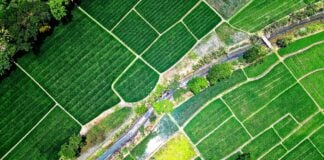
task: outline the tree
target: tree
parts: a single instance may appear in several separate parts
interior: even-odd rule
[[[283,48],[287,47],[288,43],[287,39],[283,38],[284,39],[278,39],[276,42],[277,46],[281,48]]]
[[[250,157],[250,153],[243,153],[239,155],[238,156],[236,159],[237,160],[250,160],[251,158]]]
[[[49,0],[49,1],[48,5],[49,3],[50,10],[54,18],[59,21],[64,17],[67,15],[67,11],[65,5],[69,5],[68,4],[69,1],[65,0]]]
[[[243,60],[244,58],[246,62],[249,63],[255,62],[255,61],[264,56],[268,53],[268,51],[265,47],[254,45],[252,48],[243,55]]]
[[[173,103],[171,101],[167,100],[161,100],[153,104],[153,107],[154,109],[158,114],[167,113],[171,112],[173,109]]]
[[[188,83],[188,88],[195,94],[197,94],[208,87],[208,82],[206,78],[202,77],[195,77],[191,79]]]
[[[69,139],[68,143],[63,144],[61,147],[61,149],[58,154],[61,160],[68,160],[75,159],[76,155],[78,154],[78,150],[79,150],[82,144],[82,140],[80,136],[76,135],[72,135]]]
[[[233,67],[231,63],[224,63],[222,64],[218,64],[213,66],[209,71],[207,77],[208,82],[209,80],[210,85],[215,85],[217,82],[230,77],[231,76],[233,71]]]
[[[135,113],[138,115],[143,115],[145,112],[146,114],[147,108],[145,105],[138,105],[140,106],[136,106],[135,109]]]
[[[0,76],[4,74],[6,70],[8,70],[10,67],[10,58],[8,54],[6,52],[0,51]]]

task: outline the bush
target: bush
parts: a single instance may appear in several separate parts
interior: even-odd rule
[[[287,39],[283,38],[285,39],[278,39],[276,42],[277,46],[281,48],[283,48],[287,47],[288,43]]]
[[[153,104],[153,107],[155,111],[159,114],[166,113],[170,113],[173,109],[173,103],[171,101],[167,100],[163,100],[159,101]]]
[[[267,50],[265,47],[257,46],[253,46],[252,48],[243,55],[243,60],[244,58],[247,63],[252,63],[259,59],[260,58],[266,55],[268,51]]]
[[[138,115],[142,115],[146,113],[148,109],[147,108],[145,105],[138,105],[140,106],[136,106],[135,109],[135,113]]]
[[[60,160],[68,160],[75,159],[75,158],[77,155],[79,150],[82,145],[81,141],[82,141],[81,137],[78,135],[72,135],[69,139],[68,143],[63,144],[61,147],[61,149],[58,154],[59,154]]]
[[[195,77],[191,79],[188,83],[188,88],[195,94],[197,94],[208,87],[208,82],[206,78],[202,77]]]
[[[222,64],[214,65],[209,71],[207,77],[208,82],[209,80],[210,85],[214,85],[219,81],[229,78],[233,72],[233,67],[231,63],[224,63]]]
[[[173,97],[175,101],[177,101],[181,99],[183,95],[187,92],[187,89],[180,88],[178,89],[173,93]]]

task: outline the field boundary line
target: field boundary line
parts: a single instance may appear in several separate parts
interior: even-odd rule
[[[306,74],[299,78],[298,78],[297,82],[298,81],[304,80],[303,79],[308,77],[309,76],[310,76],[315,73],[319,72],[324,71],[324,68],[321,68],[314,70]]]
[[[140,59],[146,64],[153,70],[158,74],[160,75],[161,73],[145,60],[133,50],[128,46],[114,34],[106,28],[103,25],[90,15],[84,10],[79,6],[77,8],[85,15],[90,19],[96,23],[96,24],[104,30],[110,35],[114,38],[133,54],[138,58]]]
[[[216,13],[221,19],[221,20],[226,22],[226,19],[219,13],[218,12],[218,11],[211,6],[206,0],[200,0],[203,2],[212,10],[215,12],[213,13]]]
[[[140,18],[146,22],[158,35],[157,39],[158,38],[162,35],[149,21],[148,21],[137,11],[135,7],[132,9],[139,17],[140,15]]]
[[[61,107],[62,111],[64,111],[69,117],[70,115],[70,119],[71,118],[82,127],[83,127],[83,124],[80,122],[72,115],[62,106],[59,104],[57,104],[60,109]]]
[[[235,117],[232,115],[229,117],[220,124],[207,134],[203,137],[202,138],[201,137],[199,141],[195,143],[195,147],[196,146],[198,145],[212,134],[221,127],[227,122],[231,119]]]
[[[314,47],[324,43],[324,39],[323,41],[319,41],[312,44],[297,51],[290,53],[286,55],[281,56],[284,60],[285,59],[292,57],[296,55],[301,54],[306,51]],[[280,56],[280,54],[278,55]]]
[[[246,8],[253,2],[255,1],[253,0],[251,0],[243,6],[234,14],[229,18],[227,20],[228,24],[229,22],[229,21],[233,19],[235,17]]]
[[[240,66],[240,68],[242,71],[247,80],[251,79],[250,76],[249,78],[244,69],[245,67]]]
[[[298,121],[297,120],[290,112],[289,115],[298,125],[299,126],[302,124]]]
[[[54,104],[54,106],[39,120],[25,135],[12,147],[10,149],[5,155],[0,158],[0,160],[2,160],[10,154],[24,139],[38,126],[57,106],[57,104]]]
[[[45,89],[41,84],[40,86],[40,83],[33,78],[25,69],[16,62],[14,61],[13,63],[28,76],[42,91],[51,99],[53,99],[51,100],[57,104],[55,105],[57,105],[62,108],[65,112],[66,113],[76,122],[82,127],[83,126],[82,123],[79,122],[72,114],[65,110],[65,108],[63,108],[61,104],[57,102],[55,98],[50,94]]]
[[[188,32],[193,36],[191,37],[194,37],[197,42],[199,40],[192,32],[189,28],[184,22],[184,21],[179,22],[182,23],[185,27]]]
[[[318,148],[313,142],[310,138],[309,136],[308,140],[313,146],[322,157],[324,157],[324,156]]]

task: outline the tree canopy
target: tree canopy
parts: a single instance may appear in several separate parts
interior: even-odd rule
[[[221,63],[223,64],[218,64],[213,66],[209,71],[207,77],[208,82],[209,80],[210,85],[215,85],[217,82],[228,78],[232,75],[233,71],[233,67],[231,63]]]
[[[82,140],[80,136],[76,135],[72,135],[69,139],[68,143],[63,144],[61,147],[61,149],[58,154],[59,154],[60,160],[68,160],[75,159],[75,158],[78,153],[78,151],[82,144]]]
[[[171,101],[167,100],[160,100],[162,101],[155,102],[153,105],[154,110],[159,114],[166,113],[168,113],[172,111],[173,109],[173,103]]]
[[[208,87],[209,84],[208,83],[207,79],[203,77],[195,77],[191,79],[188,83],[188,85],[187,85],[190,90],[195,94],[197,94]]]

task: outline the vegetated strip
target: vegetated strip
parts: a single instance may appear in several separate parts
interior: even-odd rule
[[[300,82],[305,88],[308,92],[321,107],[323,110],[324,106],[324,98],[323,100],[324,94],[324,84],[323,86],[324,78],[324,70],[321,71],[317,72],[316,72],[308,76],[300,81]]]

